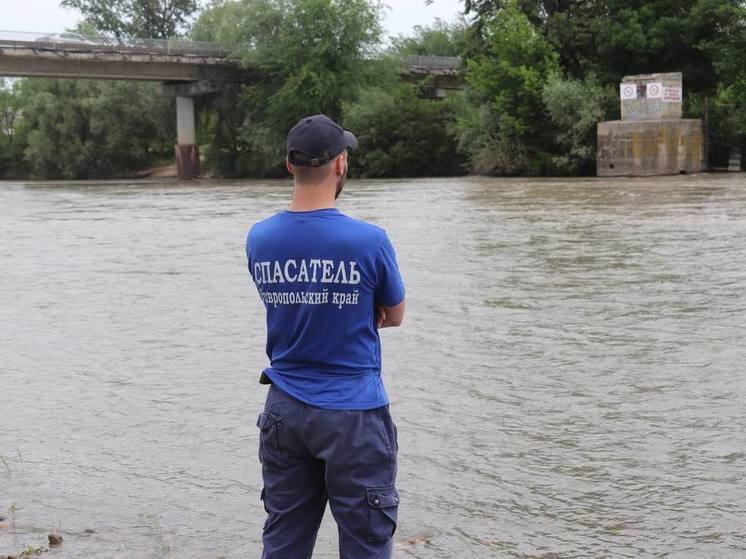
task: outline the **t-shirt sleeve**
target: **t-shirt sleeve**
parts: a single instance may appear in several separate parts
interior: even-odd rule
[[[245,245],[245,249],[247,260],[247,265],[249,274],[254,280],[253,275],[251,257],[250,243],[251,233],[253,226],[252,226],[247,233],[246,238]]]
[[[376,269],[377,279],[376,283],[375,296],[376,301],[382,303],[384,306],[391,307],[398,305],[404,300],[405,294],[405,290],[396,259],[395,251],[387,235],[384,233],[382,242],[378,250]]]

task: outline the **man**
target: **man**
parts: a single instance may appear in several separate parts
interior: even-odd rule
[[[389,413],[389,402],[381,377],[381,347],[377,328],[400,326],[404,313],[404,291],[393,248],[383,228],[348,217],[335,208],[335,201],[343,189],[347,171],[347,150],[357,148],[356,137],[322,114],[301,119],[287,137],[287,170],[295,177],[291,207],[252,226],[246,244],[249,270],[266,308],[267,336],[266,350],[271,364],[263,371],[260,382],[270,385],[263,412],[258,416],[259,450],[264,486],[261,496],[268,516],[263,529],[264,559],[310,559],[327,500],[338,526],[340,559],[390,558],[399,500],[395,485],[398,447],[396,429]]]

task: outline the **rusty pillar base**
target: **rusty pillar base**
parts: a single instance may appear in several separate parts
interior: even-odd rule
[[[192,180],[199,176],[200,170],[199,150],[197,145],[193,144],[187,144],[185,145],[176,145],[175,149],[178,177],[179,180]]]

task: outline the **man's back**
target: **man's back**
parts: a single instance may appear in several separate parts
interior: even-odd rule
[[[262,532],[262,559],[310,559],[327,502],[339,527],[339,559],[390,559],[398,518],[399,496],[396,487],[398,441],[396,427],[389,411],[388,399],[381,378],[381,350],[378,328],[399,326],[405,313],[404,291],[393,248],[382,228],[349,218],[334,208],[347,176],[347,150],[357,148],[357,138],[323,114],[302,118],[288,133],[286,165],[294,181],[290,210],[279,213],[254,225],[247,236],[246,248],[249,269],[266,309],[268,366],[259,381],[270,384],[264,406],[257,419],[263,486],[261,495],[268,516]]]
[[[384,230],[374,225],[353,219],[331,207],[310,211],[283,211],[254,225],[248,234],[246,247],[250,271],[267,311],[267,354],[271,363],[264,373],[282,390],[301,401],[326,409],[372,409],[389,403],[381,378],[381,350],[374,312],[375,304],[394,307],[404,299],[404,289],[399,275],[393,248]]]

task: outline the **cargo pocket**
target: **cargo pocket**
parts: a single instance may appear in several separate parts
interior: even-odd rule
[[[367,540],[371,542],[385,542],[393,536],[396,530],[399,499],[398,494],[394,486],[382,488],[373,488],[367,489],[367,502],[369,506],[369,519]]]
[[[257,426],[260,430],[259,443],[259,449],[258,453],[260,462],[265,465],[275,467],[286,467],[282,457],[281,448],[279,443],[280,437],[279,432],[282,418],[269,412],[263,412],[259,414],[257,421]]]

